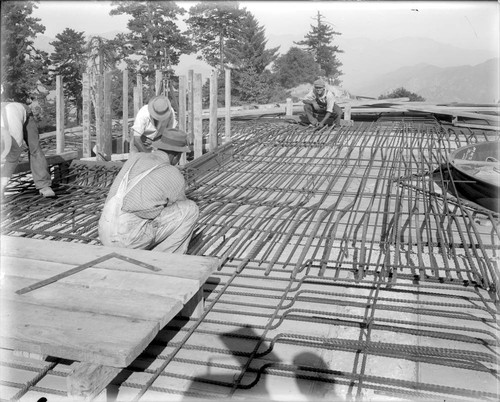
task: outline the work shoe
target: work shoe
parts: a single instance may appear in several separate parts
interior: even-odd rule
[[[40,188],[39,192],[42,196],[48,198],[53,197],[57,196],[56,195],[52,189],[51,187],[45,187],[41,189]]]

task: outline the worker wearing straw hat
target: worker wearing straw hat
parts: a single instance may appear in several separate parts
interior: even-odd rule
[[[177,126],[177,122],[175,112],[166,96],[162,95],[158,95],[150,99],[147,105],[143,106],[138,112],[131,130],[133,137],[133,141],[131,141],[131,152],[151,152],[152,148],[151,143],[160,137],[165,129],[172,129]]]
[[[186,133],[173,129],[166,129],[158,140],[151,142],[152,152],[137,152],[130,155],[112,184],[99,221],[99,237],[103,245],[110,246],[178,253],[186,253],[199,212],[196,202],[187,199],[185,193],[185,179],[176,166],[183,152],[189,151]]]

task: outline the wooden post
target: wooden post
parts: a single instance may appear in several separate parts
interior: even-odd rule
[[[120,152],[126,153],[129,152],[129,144],[130,144],[129,140],[128,117],[128,71],[126,68],[123,72],[123,89],[122,94],[123,92],[122,121],[122,148]]]
[[[142,76],[139,74],[137,74],[137,82],[139,102],[140,107],[139,108],[143,106],[143,91]]]
[[[193,89],[193,123],[194,145],[194,158],[202,157],[203,151],[203,142],[202,119],[202,77],[200,73],[194,74]]]
[[[103,152],[104,147],[103,138],[103,79],[102,75],[96,75],[96,85],[97,83],[96,94],[95,116],[96,120],[95,122],[96,130],[96,145],[95,150],[96,156],[96,160],[104,160],[101,158],[99,158],[99,154]]]
[[[231,69],[225,69],[225,142],[231,141],[231,85]]]
[[[218,121],[217,116],[217,108],[218,104],[217,93],[218,89],[217,80],[218,75],[217,70],[212,70],[210,80],[210,100],[209,131],[209,150],[213,151],[217,148],[218,144],[218,132],[217,125]]]
[[[112,150],[112,123],[111,108],[112,98],[111,89],[112,75],[111,71],[107,71],[104,75],[103,103],[103,110],[104,114],[103,119],[103,146],[102,150],[106,160],[108,161],[111,160]]]
[[[139,89],[136,85],[133,89],[133,93],[134,111],[134,117],[136,116],[141,106],[140,104],[140,100]],[[132,142],[132,137],[131,140]]]
[[[179,99],[178,122],[178,126],[181,131],[186,131],[186,95],[187,87],[186,76],[179,76]],[[186,164],[186,153],[183,153],[180,160],[179,164],[182,165]]]
[[[286,106],[285,115],[288,116],[292,116],[293,114],[293,105],[292,100],[291,98],[287,98],[286,101]]]
[[[90,88],[90,78],[88,73],[83,73],[82,78],[82,142],[82,153],[83,157],[91,157],[91,135],[90,130],[91,120],[90,107],[91,109]]]
[[[158,70],[155,70],[155,93],[156,95],[160,95],[162,92],[162,72]]]
[[[62,76],[58,75],[56,77],[56,152],[61,155],[64,151],[65,145],[64,129],[65,131],[65,115],[64,111],[65,109],[64,102],[63,83]]]
[[[193,137],[194,139],[194,114],[193,106],[194,84],[194,71],[189,69],[188,74],[188,133],[190,133]]]

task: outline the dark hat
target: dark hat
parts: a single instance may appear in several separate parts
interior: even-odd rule
[[[314,82],[314,87],[319,87],[324,88],[326,86],[324,81],[320,79],[319,79],[315,81]]]
[[[170,117],[171,113],[171,106],[169,101],[167,97],[163,95],[159,95],[152,98],[148,103],[148,110],[151,116],[158,121],[162,121],[166,120]]]
[[[166,129],[160,138],[151,144],[153,148],[158,149],[169,151],[180,152],[186,152],[190,151],[188,144],[188,138],[187,134],[183,131],[176,129]]]

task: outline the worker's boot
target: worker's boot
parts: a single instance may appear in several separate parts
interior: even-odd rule
[[[39,192],[43,197],[48,198],[55,197],[56,195],[54,191],[53,191],[51,187],[45,187],[41,189],[40,188]]]

